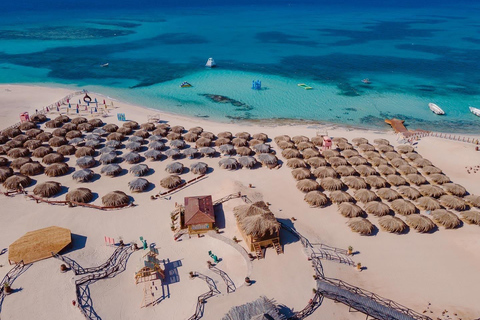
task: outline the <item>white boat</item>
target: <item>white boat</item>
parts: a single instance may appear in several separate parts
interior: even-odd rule
[[[438,115],[444,115],[445,113],[439,106],[433,103],[429,103],[428,105],[431,111]]]
[[[211,68],[216,67],[216,64],[213,58],[211,56],[207,61],[205,66]]]
[[[103,67],[108,67],[109,65],[109,63],[106,63],[99,66]]]
[[[470,106],[469,108],[470,112],[471,112],[475,115],[480,117],[480,109],[473,107]]]

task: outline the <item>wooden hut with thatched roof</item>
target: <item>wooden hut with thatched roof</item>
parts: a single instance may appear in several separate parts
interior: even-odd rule
[[[185,197],[184,200],[183,219],[182,225],[188,228],[189,234],[198,234],[207,232],[214,229],[215,217],[212,198],[209,194],[208,196],[203,196]]]
[[[385,216],[380,217],[378,221],[381,228],[386,231],[393,233],[400,234],[407,230],[408,228],[407,224],[404,221],[397,217],[387,215]]]
[[[352,218],[348,221],[348,225],[351,229],[353,231],[361,234],[362,235],[369,235],[373,232],[374,228],[374,225],[367,219],[360,217],[355,217],[357,218]]]
[[[413,215],[408,215],[406,218],[406,224],[410,227],[421,233],[426,233],[436,228],[436,226],[434,222],[427,217],[423,215],[419,214],[411,214]]]
[[[281,253],[282,251],[280,244],[280,224],[264,201],[260,201],[252,204],[236,206],[233,210],[237,221],[237,225],[250,251],[255,251],[258,257],[263,257],[263,253],[262,248],[272,246],[276,249],[277,253]]]
[[[59,182],[51,181],[46,181],[46,182],[36,185],[33,191],[34,194],[41,197],[48,198],[53,196],[59,193],[61,189],[61,185]]]

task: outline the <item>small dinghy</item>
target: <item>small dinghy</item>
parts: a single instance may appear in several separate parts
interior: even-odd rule
[[[433,103],[429,103],[428,105],[431,111],[436,114],[439,115],[444,115],[445,113],[439,106]]]
[[[470,106],[469,108],[470,112],[471,112],[475,115],[480,117],[480,109]]]

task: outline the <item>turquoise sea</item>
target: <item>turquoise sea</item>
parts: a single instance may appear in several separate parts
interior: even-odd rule
[[[408,127],[448,132],[478,133],[480,119],[469,112],[468,106],[480,107],[480,3],[472,1],[400,1],[345,0],[333,2],[321,1],[210,1],[156,2],[146,0],[130,1],[19,0],[5,5],[0,14],[0,83],[22,83],[85,88],[136,104],[180,114],[205,117],[218,121],[235,121],[265,119],[301,119],[372,128],[388,128],[383,121],[387,116],[405,119]],[[445,110],[446,116],[437,116],[428,109],[428,102],[434,102]],[[210,56],[216,60],[218,68],[208,69],[203,66]],[[209,98],[214,95],[227,96],[229,103],[219,103]],[[251,90],[252,80],[262,80],[262,90]],[[303,90],[297,83],[307,83],[314,90]],[[180,88],[182,81],[188,81],[194,87]],[[363,78],[369,78],[372,84],[361,83]],[[108,62],[108,68],[99,66]]]

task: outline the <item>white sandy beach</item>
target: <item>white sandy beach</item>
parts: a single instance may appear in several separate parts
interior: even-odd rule
[[[220,319],[232,307],[252,301],[263,295],[295,311],[303,309],[311,297],[315,284],[312,265],[306,258],[301,244],[288,233],[282,231],[284,254],[277,255],[272,248],[267,249],[265,259],[248,261],[231,245],[207,235],[202,238],[183,236],[181,241],[175,241],[170,226],[170,213],[185,197],[211,194],[214,200],[240,191],[251,199],[266,201],[277,218],[293,225],[295,229],[310,240],[345,249],[350,245],[359,252],[352,258],[367,268],[360,273],[353,267],[324,261],[325,274],[391,299],[420,313],[424,312],[433,319],[473,319],[479,317],[480,275],[480,226],[463,223],[462,227],[450,230],[440,227],[433,233],[421,234],[411,229],[407,234],[397,235],[380,230],[374,235],[365,237],[353,232],[346,224],[348,219],[340,215],[333,204],[325,208],[312,208],[303,200],[304,194],[298,190],[290,169],[285,164],[278,169],[258,168],[253,170],[241,169],[230,171],[218,167],[219,157],[200,159],[214,169],[205,178],[171,195],[169,199],[150,200],[150,196],[165,191],[158,182],[169,174],[164,169],[172,160],[144,161],[155,172],[145,177],[154,185],[147,192],[131,193],[127,184],[134,176],[128,173],[112,178],[101,175],[93,183],[76,183],[69,174],[51,179],[43,174],[31,177],[37,183],[52,180],[60,182],[66,189],[52,199],[64,200],[66,191],[79,187],[89,187],[95,195],[94,204],[101,205],[101,197],[111,191],[120,190],[131,196],[136,206],[119,210],[103,211],[81,207],[54,206],[29,200],[20,195],[13,197],[0,196],[0,250],[7,247],[26,232],[50,226],[66,227],[74,234],[74,245],[81,244],[66,254],[84,267],[97,266],[106,261],[115,249],[104,244],[104,236],[140,243],[140,235],[159,249],[159,258],[171,261],[170,283],[163,286],[157,281],[156,298],[166,293],[165,299],[154,306],[141,308],[144,284],[135,285],[134,274],[138,269],[143,250],[133,253],[124,272],[111,279],[101,280],[90,286],[91,296],[95,310],[102,319],[187,319],[194,313],[197,297],[209,289],[203,280],[189,278],[189,271],[197,271],[214,279],[221,294],[207,300],[203,319]],[[0,310],[2,319],[82,319],[84,315],[70,302],[76,298],[72,272],[59,273],[60,261],[52,258],[33,263],[12,285],[17,291],[5,298]],[[256,133],[265,132],[271,139],[282,134],[312,137],[318,134],[348,138],[364,137],[371,141],[378,138],[388,139],[393,146],[398,146],[397,137],[392,131],[373,131],[332,126],[220,123],[198,118],[188,118],[114,101],[115,108],[102,121],[122,126],[115,113],[126,113],[126,119],[146,123],[149,115],[155,114],[172,126],[181,125],[188,129],[198,125],[215,134],[223,131]],[[479,172],[468,174],[465,168],[480,165],[479,154],[474,145],[426,136],[417,143],[416,151],[442,170],[452,181],[465,187],[470,194],[480,195]],[[0,85],[0,131],[19,121],[19,113],[26,111],[31,113],[64,97],[75,90],[21,85]],[[347,306],[325,299],[310,319],[364,319],[366,315],[350,312]],[[220,215],[224,215],[223,237],[242,239],[236,226],[232,208],[244,203],[240,198],[223,203]],[[228,295],[222,279],[207,268],[209,249],[223,259],[217,266],[230,276],[238,289]],[[11,267],[5,254],[0,256],[0,278],[4,276]],[[271,145],[280,160],[286,162],[274,141]],[[177,159],[187,167],[199,159]],[[75,168],[76,156],[67,156],[69,166]],[[242,285],[247,274],[255,283],[251,286]],[[181,175],[185,181],[196,177],[188,172]],[[378,227],[378,217],[369,215],[368,219]],[[101,164],[91,169],[100,174]],[[120,163],[121,168],[128,169],[130,164]],[[53,118],[58,115],[56,111],[47,116]],[[32,191],[36,183],[32,184],[26,191]],[[104,97],[90,93],[101,101]]]

